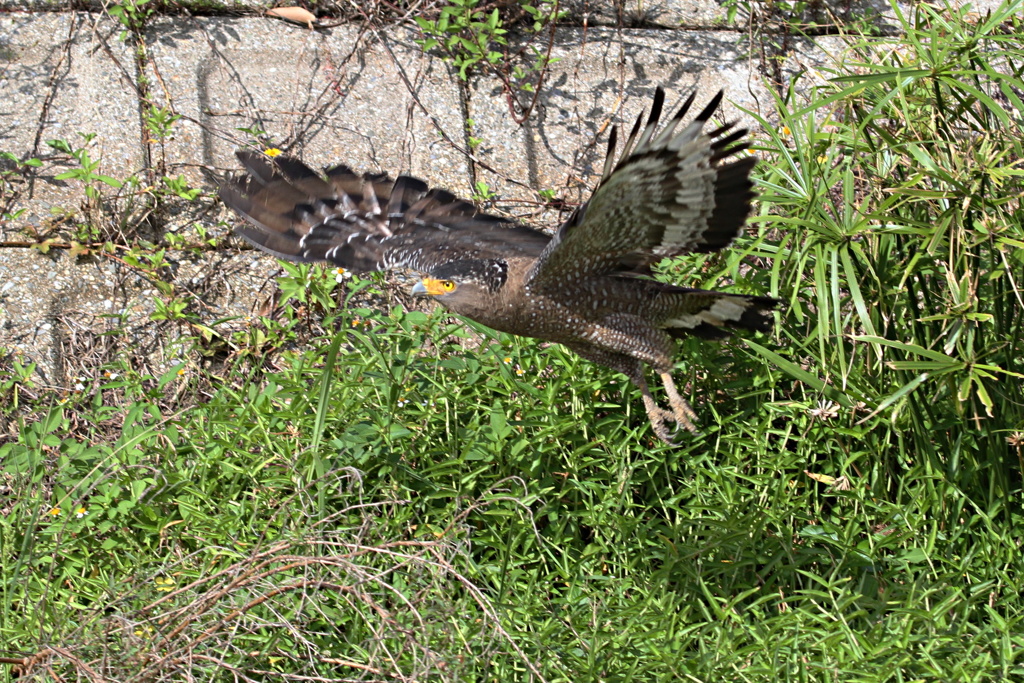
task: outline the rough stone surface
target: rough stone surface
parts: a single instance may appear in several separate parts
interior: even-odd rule
[[[4,58],[0,81],[0,149],[22,158],[38,157],[44,161],[24,195],[25,222],[43,228],[55,212],[61,214],[76,210],[85,198],[84,183],[78,180],[57,180],[55,176],[80,166],[76,161],[46,145],[46,140],[63,139],[73,148],[87,148],[91,161],[100,163],[95,173],[122,179],[140,172],[145,166],[139,131],[138,99],[134,90],[137,74],[131,50],[118,39],[119,28],[104,15],[74,12],[63,14],[0,14],[0,33]],[[81,135],[96,135],[89,144]]]
[[[81,378],[95,377],[101,359],[122,353],[149,363],[153,372],[160,373],[175,361],[177,351],[173,339],[191,331],[173,322],[151,325],[150,317],[163,293],[138,270],[126,266],[117,259],[103,256],[74,257],[63,249],[51,249],[46,255],[35,249],[0,249],[0,342],[0,346],[18,352],[37,365],[37,373],[47,387],[70,387]],[[207,320],[236,319],[238,323],[217,328],[222,332],[242,326],[259,301],[267,299],[276,269],[273,260],[251,252],[237,253],[227,251],[217,254],[183,255],[172,261],[170,278],[177,296],[184,299]],[[98,362],[90,365],[89,356],[94,354]]]
[[[52,249],[45,255],[34,249],[5,249],[0,252],[0,333],[3,346],[22,352],[28,360],[37,363],[37,372],[44,384],[54,387],[69,387],[75,377],[67,369],[67,355],[77,336],[84,332],[101,333],[113,328],[113,317],[131,314],[137,305],[137,296],[142,291],[141,282],[125,287],[116,265],[108,263],[79,264],[64,251]]]
[[[239,128],[266,132],[261,141],[301,157],[315,167],[341,162],[363,171],[411,172],[463,194],[469,192],[467,163],[463,155],[443,140],[438,128],[461,144],[464,138],[459,88],[443,61],[423,55],[406,31],[391,31],[385,39],[354,26],[340,26],[320,33],[264,18],[169,18],[154,22],[147,35],[157,97],[184,118],[176,126],[174,139],[164,143],[161,150],[172,173],[180,169],[194,185],[203,181],[197,163],[220,170],[237,168],[233,150],[258,142]]]
[[[763,2],[740,3],[730,17],[730,9],[725,0],[561,0],[560,9],[566,12],[562,22],[582,27],[620,27],[626,29],[649,28],[676,29],[718,29],[726,27],[746,28],[753,19],[760,20],[781,9],[775,3]],[[890,3],[883,0],[831,0],[827,2],[809,3],[798,19],[811,29],[836,26],[848,22],[874,17],[879,26],[896,29],[895,14]],[[269,8],[283,3],[271,3],[264,0],[202,0],[178,3],[182,10],[199,14],[211,13],[263,15]],[[0,0],[0,10],[55,13],[86,9],[95,12],[103,11],[107,3],[99,0]],[[1001,6],[1000,0],[976,0],[971,3],[973,12],[982,15]],[[335,23],[338,18],[320,11],[321,23]],[[910,3],[896,3],[904,16],[910,12]],[[341,6],[349,12],[344,18],[349,19],[359,16],[348,6]],[[363,3],[373,8],[377,3]]]
[[[620,145],[639,113],[648,110],[655,88],[660,85],[667,90],[667,115],[696,88],[695,112],[720,89],[727,94],[721,113],[724,119],[751,123],[738,108],[758,110],[772,102],[767,92],[751,74],[747,58],[737,48],[741,35],[731,31],[685,32],[634,31],[627,33],[606,29],[569,29],[560,30],[552,56],[559,60],[552,65],[533,114],[520,126],[509,113],[508,101],[491,81],[475,80],[470,91],[469,112],[482,141],[476,156],[494,171],[480,167],[476,175],[503,198],[525,202],[537,202],[536,190],[553,189],[571,201],[583,200],[601,172],[611,125],[620,126]]]

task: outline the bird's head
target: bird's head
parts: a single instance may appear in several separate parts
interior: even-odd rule
[[[454,311],[472,315],[473,309],[485,305],[501,288],[507,280],[508,268],[506,261],[495,259],[470,259],[450,262],[439,266],[414,286],[411,293],[415,295],[432,297]]]

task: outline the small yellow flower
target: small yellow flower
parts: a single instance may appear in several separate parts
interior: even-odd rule
[[[55,517],[60,515],[62,511],[60,507],[54,507],[49,510],[48,514]]]
[[[361,322],[358,318],[354,318],[351,323],[352,328],[353,327],[358,327],[361,323]]]
[[[177,371],[177,375],[180,376],[184,376],[186,372],[185,368],[183,367]]]
[[[503,362],[506,364],[511,364],[512,362],[512,358],[507,356],[503,358]]]
[[[822,155],[818,155],[817,160],[818,164],[823,164],[827,162],[828,158],[827,155],[823,154]]]
[[[342,281],[351,277],[351,273],[343,268],[340,267],[335,269],[335,279],[337,283],[341,283]]]
[[[515,371],[517,375],[521,376],[525,374],[525,372],[521,367],[517,366]]]
[[[75,511],[77,518],[83,518],[88,512],[87,508],[84,506],[79,506]]]
[[[786,136],[790,136],[792,135],[792,131],[789,127],[784,125],[781,130],[782,134]]]
[[[156,577],[155,582],[157,591],[168,592],[174,589],[175,585],[175,580],[171,577]]]
[[[282,154],[282,150],[275,148],[268,148],[264,150],[265,154],[270,157],[276,157]]]

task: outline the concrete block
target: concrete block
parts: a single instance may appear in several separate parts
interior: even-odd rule
[[[174,139],[163,145],[170,174],[183,172],[192,183],[202,183],[198,163],[220,170],[239,168],[232,152],[255,141],[238,128],[256,128],[265,131],[274,146],[301,157],[313,167],[344,163],[360,171],[410,173],[464,195],[468,190],[467,162],[459,152],[443,140],[435,125],[461,143],[464,133],[459,89],[441,60],[424,55],[412,41],[412,32],[390,28],[383,44],[376,34],[363,32],[359,26],[349,25],[316,32],[274,19],[262,18],[164,18],[152,23],[147,34],[152,60],[152,83],[183,120],[176,124]]]
[[[121,180],[140,172],[145,166],[140,137],[135,61],[131,48],[119,40],[120,26],[104,15],[72,12],[60,14],[0,14],[0,35],[6,36],[2,44],[4,67],[0,74],[0,149],[22,158],[37,157],[45,164],[33,172],[31,182],[23,190],[18,205],[28,210],[12,225],[0,226],[0,233],[8,236],[25,227],[36,230],[45,228],[53,210],[60,213],[78,208],[85,196],[85,184],[78,179],[58,180],[54,177],[79,165],[45,144],[48,139],[61,138],[74,147],[86,146],[79,133],[96,135],[87,148],[92,160],[101,162],[96,172]]]

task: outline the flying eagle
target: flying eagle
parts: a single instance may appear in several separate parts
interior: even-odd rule
[[[602,175],[593,195],[551,235],[504,218],[481,212],[472,204],[414,177],[359,174],[341,164],[316,172],[295,158],[240,151],[236,155],[249,174],[229,180],[219,189],[221,200],[249,222],[234,229],[246,241],[276,257],[299,262],[324,261],[358,272],[408,267],[424,274],[411,293],[435,299],[453,312],[497,330],[562,344],[582,357],[625,374],[639,389],[655,435],[671,444],[673,422],[693,432],[696,416],[672,380],[674,337],[721,338],[733,330],[769,331],[776,299],[679,287],[649,278],[653,264],[690,252],[713,252],[725,248],[741,232],[755,196],[749,175],[757,160],[747,152],[746,131],[727,124],[705,134],[704,127],[721,102],[721,91],[688,125],[681,124],[695,97],[691,95],[671,120],[658,131],[665,93],[658,87],[646,125],[640,115],[615,163],[616,129],[612,128]],[[656,404],[645,379],[645,366],[652,366],[664,386],[670,410]]]

